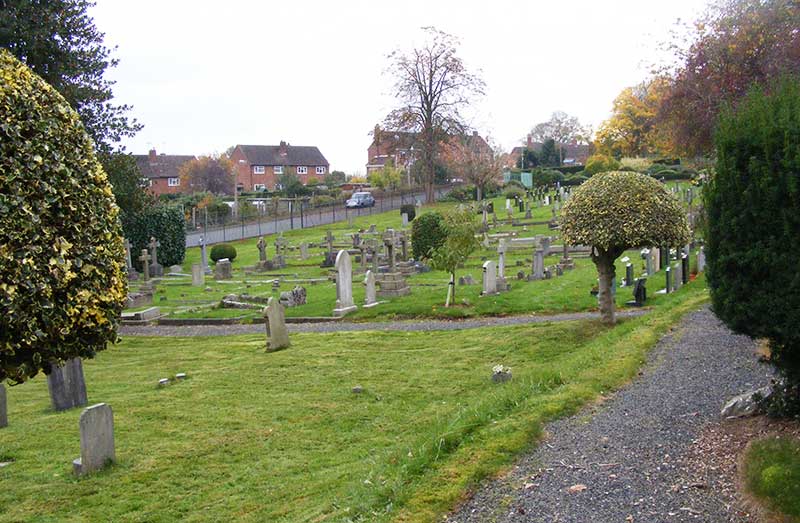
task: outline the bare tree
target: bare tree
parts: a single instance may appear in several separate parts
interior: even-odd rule
[[[415,133],[417,143],[415,148],[419,153],[427,202],[434,202],[435,163],[440,145],[450,136],[458,133],[465,127],[460,112],[476,96],[484,94],[484,81],[478,76],[468,71],[456,52],[458,41],[455,37],[431,27],[424,27],[428,40],[424,46],[405,52],[397,50],[388,56],[391,63],[386,72],[395,77],[394,94],[400,105],[385,118],[385,128]]]
[[[477,189],[477,200],[481,201],[488,184],[501,176],[505,159],[499,147],[491,145],[475,134],[462,134],[449,140],[442,146],[442,155],[449,170],[459,177],[475,185]]]
[[[538,124],[532,128],[530,133],[533,140],[544,143],[543,142],[550,138],[554,140],[559,151],[559,163],[563,163],[563,154],[562,145],[575,141],[581,143],[588,143],[591,133],[591,129],[582,125],[577,117],[571,116],[562,111],[555,111],[549,120]]]

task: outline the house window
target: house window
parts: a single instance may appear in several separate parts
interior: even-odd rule
[[[265,172],[265,166],[260,165],[257,165],[253,166],[253,173],[256,174],[264,174]]]
[[[266,185],[264,184],[254,184],[254,191],[265,191],[266,189]]]
[[[283,174],[283,167],[281,166],[274,166],[273,169],[274,174],[278,175]]]
[[[326,170],[325,166],[317,166],[316,169],[316,174],[319,175],[324,175]]]
[[[307,174],[308,170],[306,166],[297,166],[296,170],[297,174]]]
[[[177,177],[169,177],[168,180],[168,186],[171,187],[176,187],[180,185],[180,179]]]

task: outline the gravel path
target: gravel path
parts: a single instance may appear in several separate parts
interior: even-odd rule
[[[462,320],[431,320],[357,323],[337,321],[331,322],[286,324],[290,333],[313,332],[377,331],[416,331],[473,329],[486,327],[587,319],[600,317],[598,313],[585,312],[553,315],[535,315],[500,317],[490,317]],[[248,325],[208,325],[186,326],[122,326],[119,331],[120,335],[143,336],[216,336],[257,333],[263,333],[265,329],[264,324],[252,324]],[[617,312],[617,317],[633,317],[648,313],[647,308]]]
[[[450,523],[493,522],[599,522],[707,522],[711,523],[752,521],[739,507],[733,494],[722,488],[713,473],[705,476],[705,482],[697,482],[697,461],[692,459],[692,450],[705,429],[720,422],[719,412],[724,402],[732,396],[768,383],[771,371],[754,356],[755,344],[751,339],[731,334],[707,308],[687,316],[678,327],[660,341],[651,353],[638,379],[603,404],[572,417],[549,424],[545,441],[518,462],[506,477],[483,484],[473,498],[445,520]]]

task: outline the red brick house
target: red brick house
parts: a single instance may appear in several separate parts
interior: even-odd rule
[[[240,191],[274,190],[279,182],[279,177],[285,173],[295,174],[305,185],[312,176],[320,180],[329,172],[329,163],[316,146],[293,146],[281,140],[280,145],[236,145],[230,157],[235,166],[238,187]]]
[[[148,181],[150,191],[156,195],[181,193],[182,191],[179,170],[180,166],[196,157],[189,155],[175,155],[157,154],[156,149],[151,149],[147,155],[134,155],[138,167],[142,177]]]

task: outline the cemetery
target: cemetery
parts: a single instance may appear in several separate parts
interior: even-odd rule
[[[795,77],[800,9],[794,2],[738,0],[714,4],[683,32],[684,44],[661,42],[675,62],[619,94],[599,128],[557,109],[508,152],[469,121],[483,119],[474,102],[490,92],[481,69],[461,60],[459,38],[430,26],[421,27],[422,40],[386,54],[393,109],[369,133],[366,169],[335,170],[316,145],[238,145],[201,155],[126,152],[144,127],[114,95],[107,70],[121,64],[91,16],[118,17],[117,36],[140,15],[76,0],[52,3],[19,0],[0,9],[0,47],[0,520],[5,521],[203,521],[381,523],[464,523],[537,521],[790,523],[800,521],[800,285],[794,269],[800,254],[800,81]],[[284,106],[308,121],[322,144],[347,143],[363,107],[384,106],[368,96],[368,72],[347,88],[360,98],[345,118],[339,110],[351,101],[336,82],[307,91],[273,80],[244,116],[239,103],[251,94],[231,82],[211,93],[196,67],[195,93],[175,98],[172,71],[120,91],[146,104],[143,121],[188,109],[220,136],[248,133],[248,117],[271,134]],[[615,84],[565,85],[546,95],[530,77],[523,58],[509,88],[521,84],[537,99],[553,105],[560,95],[589,102]],[[335,38],[314,51],[324,61],[329,52],[363,63],[385,44],[361,27],[371,44],[343,51]],[[275,68],[296,79],[299,54],[291,41],[273,59]],[[218,46],[237,59],[254,51],[220,26]],[[185,103],[225,96],[226,123]],[[141,136],[178,143],[163,120]],[[182,126],[185,143],[205,143],[200,124]],[[347,29],[348,3],[336,3],[337,29]],[[160,112],[148,96],[155,91],[173,107]],[[196,59],[194,35],[183,52],[188,65]],[[310,28],[320,16],[315,9],[301,15]],[[485,48],[512,43],[515,30]],[[463,4],[464,20],[477,21],[471,5]],[[631,30],[630,48],[642,46],[640,33]],[[514,99],[514,114],[534,110]],[[297,93],[329,106],[321,112]],[[163,58],[150,52],[153,72]],[[622,77],[631,73],[614,57]],[[578,43],[583,20],[574,20]],[[610,43],[596,39],[598,53]]]

